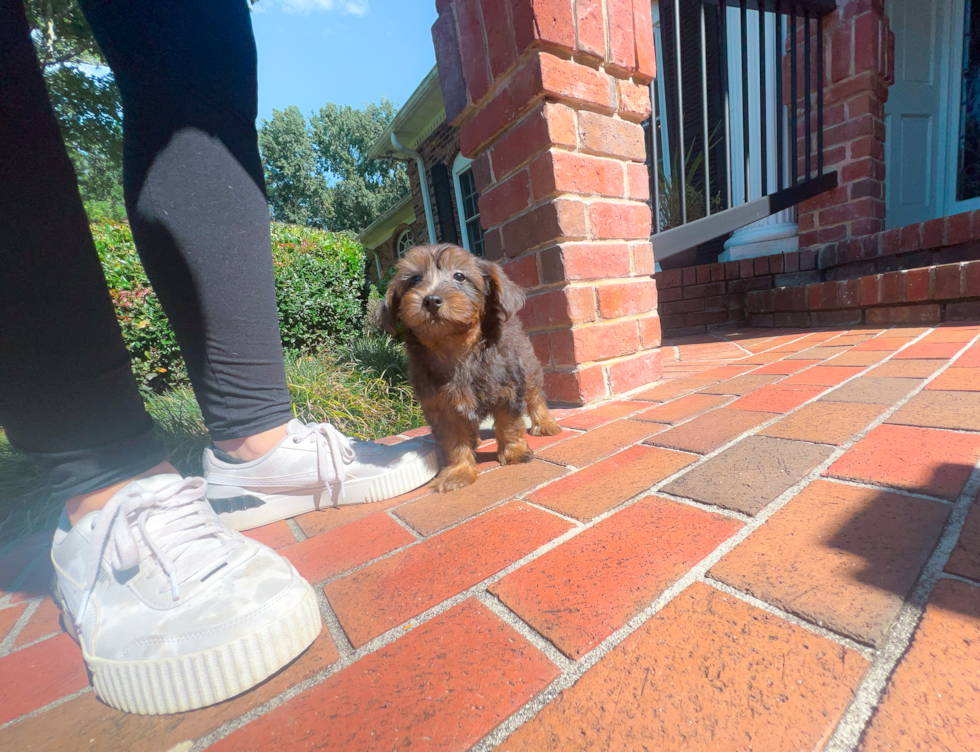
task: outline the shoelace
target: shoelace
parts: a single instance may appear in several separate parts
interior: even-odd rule
[[[202,477],[181,480],[154,492],[133,484],[115,495],[100,512],[93,533],[93,544],[86,559],[82,602],[75,622],[81,626],[100,571],[105,547],[109,545],[111,565],[118,572],[141,564],[141,550],[134,529],[138,529],[141,539],[170,581],[172,598],[179,600],[178,562],[184,571],[198,571],[205,558],[212,560],[232,551],[241,542],[231,536],[214,534],[227,532],[225,528],[201,512],[198,503],[205,499],[206,483]],[[194,546],[190,544],[207,537],[214,537],[214,545]],[[153,530],[148,529],[148,519],[159,514],[162,518]],[[129,519],[136,512],[136,520]]]
[[[356,454],[348,438],[330,423],[311,423],[306,425],[305,430],[293,435],[293,440],[298,443],[312,436],[315,440],[317,451],[317,463],[320,480],[324,482],[325,486],[329,487],[330,477],[328,461],[332,464],[334,475],[339,484],[340,496],[345,497],[346,465],[355,460]]]

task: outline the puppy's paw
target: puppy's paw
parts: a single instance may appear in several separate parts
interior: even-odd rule
[[[558,435],[562,432],[562,428],[554,419],[549,416],[546,420],[534,423],[528,431],[530,435],[538,437],[543,436],[553,436]]]
[[[520,464],[530,462],[534,457],[533,452],[529,447],[525,441],[521,441],[507,445],[498,452],[498,460],[501,465]]]
[[[477,470],[473,467],[469,466],[446,467],[437,479],[436,486],[437,490],[441,493],[445,493],[463,488],[474,483],[478,476]]]

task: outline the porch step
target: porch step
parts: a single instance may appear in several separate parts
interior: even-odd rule
[[[969,261],[870,275],[844,280],[830,281],[749,292],[746,297],[746,311],[752,327],[826,327],[830,326],[914,324],[931,325],[946,321],[980,320],[980,261]]]

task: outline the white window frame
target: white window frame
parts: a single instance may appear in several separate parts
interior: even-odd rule
[[[401,259],[406,251],[418,244],[416,243],[413,228],[409,227],[401,231],[396,239],[394,247],[396,259]],[[401,247],[401,242],[406,234],[411,234],[413,243],[413,245],[403,250]]]
[[[460,175],[470,169],[474,160],[465,157],[460,152],[455,159],[452,168],[453,180],[457,211],[458,227],[462,242],[463,247],[468,251],[472,252],[466,224],[467,222],[464,209],[460,179]]]

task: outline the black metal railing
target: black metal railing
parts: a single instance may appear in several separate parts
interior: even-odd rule
[[[837,171],[824,173],[823,132],[823,33],[821,19],[836,9],[836,0],[660,0],[657,35],[658,77],[651,86],[653,115],[646,125],[653,217],[653,240],[656,259],[661,262],[711,241],[722,240],[733,231],[837,186]],[[788,66],[788,92],[784,92],[784,65]],[[757,66],[758,81],[752,81]]]

